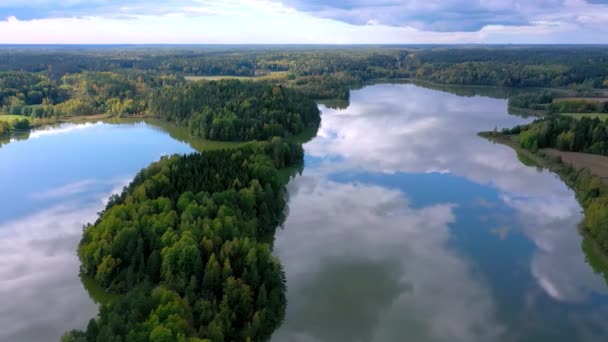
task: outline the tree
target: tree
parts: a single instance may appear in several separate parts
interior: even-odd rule
[[[14,130],[29,130],[30,128],[30,124],[28,119],[16,119],[18,120],[14,120],[12,126]]]
[[[202,285],[204,290],[213,293],[217,293],[221,288],[221,273],[219,264],[216,258],[215,254],[212,254],[205,268],[203,281]]]

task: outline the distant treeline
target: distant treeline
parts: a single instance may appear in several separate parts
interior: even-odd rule
[[[514,47],[449,48],[424,49],[408,55],[408,63],[412,72],[418,77],[440,83],[455,84],[471,84],[516,87],[561,87],[578,85],[597,88],[608,87],[608,48],[604,47]]]
[[[284,221],[286,209],[286,193],[277,169],[301,162],[303,157],[302,147],[276,138],[266,143],[251,143],[239,149],[212,151],[190,155],[167,157],[141,171],[121,194],[113,196],[95,224],[86,226],[78,251],[82,264],[82,271],[94,278],[109,291],[126,294],[101,307],[99,318],[91,320],[85,332],[73,331],[64,336],[64,341],[231,341],[266,341],[282,321],[285,313],[285,278],[281,265],[271,253],[271,246],[265,242]]]
[[[604,98],[568,98],[558,93],[546,91],[533,92],[515,95],[509,97],[509,106],[512,107],[529,109],[543,111],[550,113],[608,113],[608,99]]]
[[[22,71],[0,72],[0,110],[8,114],[24,115],[36,118],[45,118],[69,115],[86,115],[107,113],[118,115],[128,115],[145,112],[147,108],[147,100],[152,90],[166,86],[175,85],[179,82],[175,76],[171,76],[129,71],[119,72],[87,72],[65,75],[58,80],[54,80],[43,74],[34,74]]]
[[[257,140],[266,140],[274,136],[283,136],[296,135],[311,127],[318,127],[320,120],[319,110],[314,102],[305,96],[291,89],[255,82],[242,82],[234,80],[191,83],[177,87],[163,88],[154,92],[150,99],[149,109],[155,116],[189,127],[191,135],[212,140],[238,140],[242,141]]]
[[[40,94],[55,104],[73,97],[61,91],[62,77],[74,74],[108,72],[122,75],[133,82],[139,77],[147,87],[155,88],[160,83],[174,81],[183,82],[183,76],[253,76],[275,71],[285,72],[287,76],[273,82],[298,89],[312,98],[333,98],[348,99],[350,89],[374,80],[407,78],[425,80],[443,84],[524,87],[608,88],[608,47],[562,47],[558,46],[536,47],[431,47],[388,47],[272,48],[263,47],[257,48],[123,48],[105,49],[97,48],[63,49],[0,49],[0,71],[18,71],[34,74],[29,83],[35,93],[22,99],[25,105],[41,104]],[[134,104],[121,102],[115,112],[139,110],[137,98]],[[113,105],[104,103],[111,98],[130,99],[127,93],[104,98],[103,104],[107,109]],[[133,94],[142,89],[142,81],[138,89],[129,89]],[[96,109],[102,108],[99,100]],[[43,75],[46,79],[34,79]]]

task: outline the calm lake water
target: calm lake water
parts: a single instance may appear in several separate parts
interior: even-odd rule
[[[507,114],[506,100],[486,97],[465,97],[410,85],[376,85],[352,92],[350,107],[341,111],[322,107],[323,121],[317,137],[305,145],[307,163],[303,172],[289,183],[290,213],[283,229],[276,234],[275,252],[285,268],[288,285],[287,318],[272,340],[276,341],[608,341],[608,290],[604,278],[587,263],[577,226],[583,216],[573,193],[555,175],[521,163],[513,150],[475,136],[478,131],[508,127],[531,120]],[[78,279],[77,247],[83,224],[93,220],[111,193],[124,187],[138,171],[166,154],[194,151],[181,135],[146,124],[98,124],[70,125],[34,132],[26,140],[14,141],[0,147],[0,303],[0,341],[56,341],[66,330],[83,327],[98,310]]]
[[[114,125],[98,123],[79,125],[65,125],[55,128],[32,132],[27,140],[14,141],[0,147],[0,187],[1,193],[0,218],[0,312],[0,341],[17,342],[59,341],[61,335],[67,330],[86,327],[87,322],[97,314],[98,309],[83,287],[79,278],[79,262],[76,252],[83,225],[96,219],[96,213],[103,209],[110,194],[116,192],[129,183],[138,171],[166,154],[194,151],[188,144],[175,140],[157,128],[144,124],[132,124]]]
[[[377,85],[352,92],[350,107],[344,110],[323,109],[322,126],[316,139],[305,145],[306,163],[303,173],[289,184],[290,212],[283,231],[277,232],[275,252],[284,266],[288,283],[288,304],[286,322],[274,335],[274,341],[588,341],[608,341],[608,293],[605,281],[586,263],[577,226],[583,217],[573,192],[553,174],[523,165],[511,148],[493,144],[476,136],[476,132],[513,126],[530,120],[508,115],[506,101],[484,97],[465,97],[409,85]]]

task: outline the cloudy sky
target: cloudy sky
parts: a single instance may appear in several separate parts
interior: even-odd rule
[[[582,43],[587,44],[608,43],[608,0],[175,0],[171,1],[147,0],[0,0],[0,43],[423,43]]]

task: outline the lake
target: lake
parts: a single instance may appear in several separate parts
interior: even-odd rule
[[[275,252],[285,268],[288,285],[286,322],[274,335],[274,341],[608,341],[608,293],[605,280],[587,264],[577,227],[583,216],[573,192],[553,174],[522,164],[510,148],[494,144],[476,136],[477,132],[514,126],[531,120],[508,115],[506,100],[483,97],[465,97],[410,85],[377,85],[352,92],[350,106],[344,110],[323,109],[322,126],[316,139],[306,144],[306,163],[303,173],[289,183],[290,213],[283,230],[276,233]]]
[[[448,92],[404,84],[400,85],[373,85],[351,93],[350,105],[342,111],[321,106],[323,122],[316,138],[305,144],[305,169],[288,184],[290,212],[283,228],[276,233],[275,251],[286,271],[288,305],[285,323],[274,335],[273,341],[540,341],[606,340],[608,336],[608,291],[604,277],[593,270],[576,227],[583,217],[574,195],[554,174],[521,163],[513,150],[477,137],[476,132],[504,128],[532,120],[507,114],[507,100],[480,96],[461,96]],[[67,330],[84,327],[98,310],[79,279],[76,249],[84,224],[95,219],[110,194],[119,191],[139,170],[163,155],[205,149],[205,142],[189,142],[178,130],[151,123],[94,123],[77,125],[69,124],[33,132],[0,146],[0,293],[0,341],[56,341]]]
[[[192,148],[186,143],[175,140],[158,128],[145,124],[120,124],[93,123],[77,125],[68,124],[44,130],[33,131],[27,140],[14,141],[0,147],[0,187],[2,194],[0,209],[0,317],[0,341],[22,342],[57,341],[66,330],[86,327],[87,322],[98,313],[97,305],[90,299],[79,278],[79,262],[76,252],[83,225],[96,219],[96,213],[103,209],[109,196],[128,184],[139,170],[166,154],[192,152]]]

